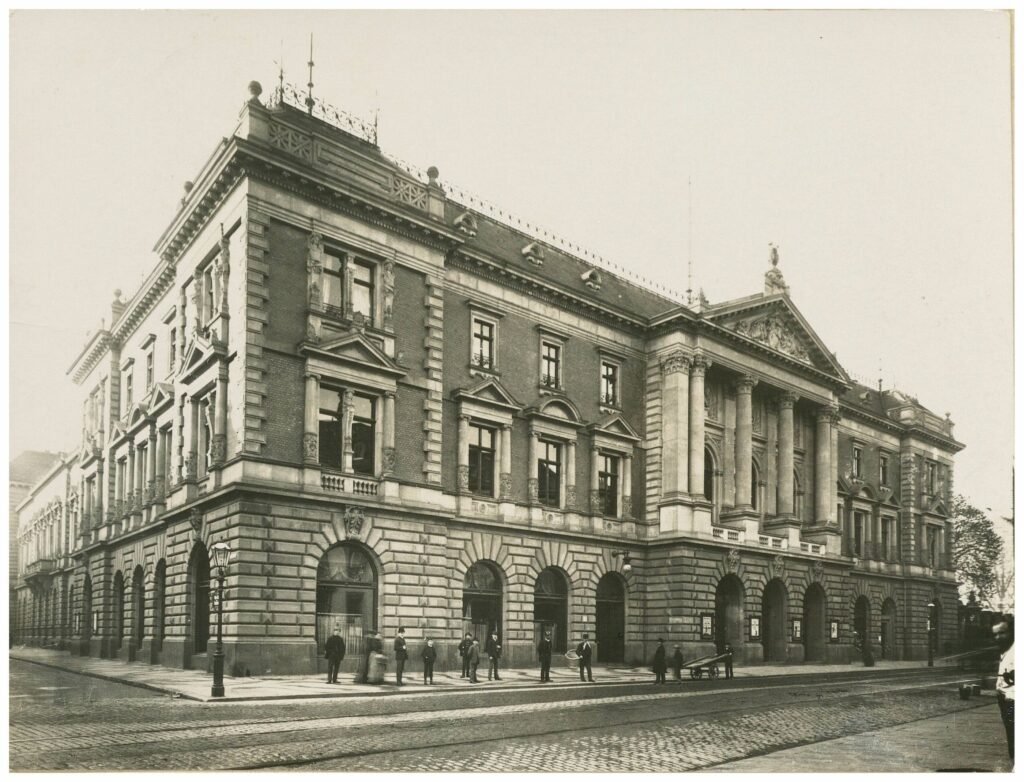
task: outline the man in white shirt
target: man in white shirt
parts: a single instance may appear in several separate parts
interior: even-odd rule
[[[1002,719],[1006,730],[1009,755],[1012,761],[1014,754],[1013,733],[1014,693],[1014,658],[1013,621],[1012,617],[1004,617],[1004,619],[993,627],[993,631],[996,643],[1001,652],[996,686],[997,690],[997,699]]]

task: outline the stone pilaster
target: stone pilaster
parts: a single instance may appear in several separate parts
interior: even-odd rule
[[[815,450],[815,523],[820,526],[827,526],[830,520],[834,515],[834,510],[830,508],[834,491],[831,485],[832,481],[831,458],[832,424],[835,408],[828,406],[818,411]]]
[[[744,375],[735,382],[736,402],[736,446],[735,493],[737,510],[748,510],[752,508],[751,492],[752,470],[752,392],[758,380],[749,375]]]
[[[777,481],[778,501],[777,516],[782,517],[794,517],[794,424],[793,409],[798,397],[794,394],[787,392],[778,397],[778,477]]]
[[[663,499],[676,499],[687,495],[689,477],[688,460],[689,450],[686,440],[688,434],[689,388],[689,357],[680,349],[663,358],[661,365],[662,373],[662,465]]]
[[[424,481],[429,484],[440,484],[441,480],[443,369],[444,345],[444,278],[427,277],[426,286],[427,290],[424,303],[426,310],[426,327],[424,335],[426,384],[426,398],[424,402],[424,450],[423,469]]]
[[[469,417],[466,415],[460,415],[458,419],[458,491],[466,494],[469,490]]]
[[[688,434],[689,462],[689,471],[688,490],[692,497],[703,497],[705,462],[705,376],[710,363],[701,352],[693,354],[690,364],[689,393],[689,430]]]
[[[303,463],[312,466],[319,464],[319,425],[318,421],[319,411],[319,376],[314,374],[305,374],[303,450]]]

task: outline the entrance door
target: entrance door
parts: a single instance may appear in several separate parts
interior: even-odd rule
[[[625,606],[625,590],[621,579],[617,574],[609,573],[600,578],[597,588],[596,640],[597,644],[597,662],[602,663],[622,663],[624,658]]]
[[[880,652],[882,657],[888,659],[898,659],[898,655],[895,646],[895,622],[896,606],[892,598],[885,600],[882,606],[881,617],[881,647]]]
[[[561,572],[553,568],[545,568],[538,577],[535,586],[534,609],[534,621],[540,625],[540,630],[551,630],[553,652],[559,654],[566,653],[568,638],[567,628],[568,622],[568,584]]]
[[[805,661],[824,662],[826,658],[827,630],[826,623],[826,601],[824,591],[820,584],[812,583],[806,590],[804,600],[804,627]]]
[[[210,567],[207,549],[203,543],[197,542],[194,547],[189,566],[189,584],[191,596],[191,611],[192,653],[197,654],[204,654],[207,650],[209,637],[210,603]]]
[[[854,614],[854,625],[855,637],[854,644],[857,649],[864,649],[866,645],[869,649],[872,645],[869,635],[870,621],[870,605],[867,597],[861,596],[855,601]]]
[[[715,638],[717,652],[722,653],[727,643],[731,645],[738,660],[744,639],[744,624],[743,607],[744,593],[742,583],[738,577],[730,574],[723,577],[717,585],[715,599]]]
[[[772,579],[765,587],[762,600],[762,641],[765,662],[785,662],[787,658],[787,643],[785,623],[786,611],[786,587],[780,579]]]

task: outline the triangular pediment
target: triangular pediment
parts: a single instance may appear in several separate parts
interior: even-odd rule
[[[948,511],[946,506],[941,497],[936,496],[926,503],[925,508],[925,512],[935,515],[949,516]]]
[[[201,370],[210,364],[216,357],[224,355],[226,351],[223,345],[214,342],[196,333],[186,349],[185,355],[178,372],[179,377],[186,380],[194,377]]]
[[[147,405],[142,402],[136,402],[129,410],[125,419],[128,430],[129,429],[147,420],[149,414]]]
[[[317,345],[303,344],[303,350],[329,356],[334,359],[374,369],[381,370],[400,375],[405,375],[404,371],[387,356],[380,348],[364,335],[360,333],[353,333],[344,335]]]
[[[174,397],[173,385],[165,383],[157,383],[152,392],[148,406],[151,414],[155,414],[157,411],[162,410],[165,406],[173,401]]]
[[[807,366],[849,382],[849,377],[835,358],[787,296],[775,295],[748,298],[715,306],[704,315],[705,319],[739,336]]]
[[[599,432],[605,434],[615,437],[629,439],[637,441],[641,439],[639,435],[622,415],[617,413],[612,413],[589,427],[591,431]]]
[[[521,405],[504,387],[496,378],[486,378],[468,388],[458,390],[453,396],[460,397],[471,397],[476,400],[488,403],[519,409]]]

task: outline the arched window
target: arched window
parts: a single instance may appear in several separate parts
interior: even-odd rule
[[[112,643],[112,647],[115,651],[120,650],[125,627],[125,600],[124,577],[121,571],[116,572],[113,582],[112,595],[114,614],[114,622]]]
[[[751,479],[750,496],[751,504],[754,510],[760,510],[759,484],[760,482],[760,474],[757,462],[752,460],[751,467]]]
[[[363,653],[366,635],[376,628],[377,602],[377,571],[367,551],[358,544],[346,542],[327,550],[319,564],[317,574],[316,639],[320,656],[324,653],[324,644],[335,628],[339,628],[346,643],[346,650],[350,655]]]
[[[804,511],[803,494],[798,473],[794,469],[793,478],[793,508],[794,514],[798,520],[804,520]]]
[[[496,566],[489,562],[477,561],[467,572],[464,580],[463,603],[463,632],[470,632],[482,642],[493,632],[497,632],[502,638],[502,600],[503,596],[502,581]]]
[[[131,636],[133,640],[135,649],[139,648],[144,637],[144,581],[145,577],[142,565],[137,565],[133,572],[132,581],[132,621]]]
[[[709,448],[705,448],[704,473],[704,495],[707,500],[713,503],[715,502],[714,489],[715,460],[712,452]]]
[[[166,584],[166,561],[162,559],[157,562],[155,571],[153,597],[153,643],[155,648],[160,650],[165,630],[165,606]]]

